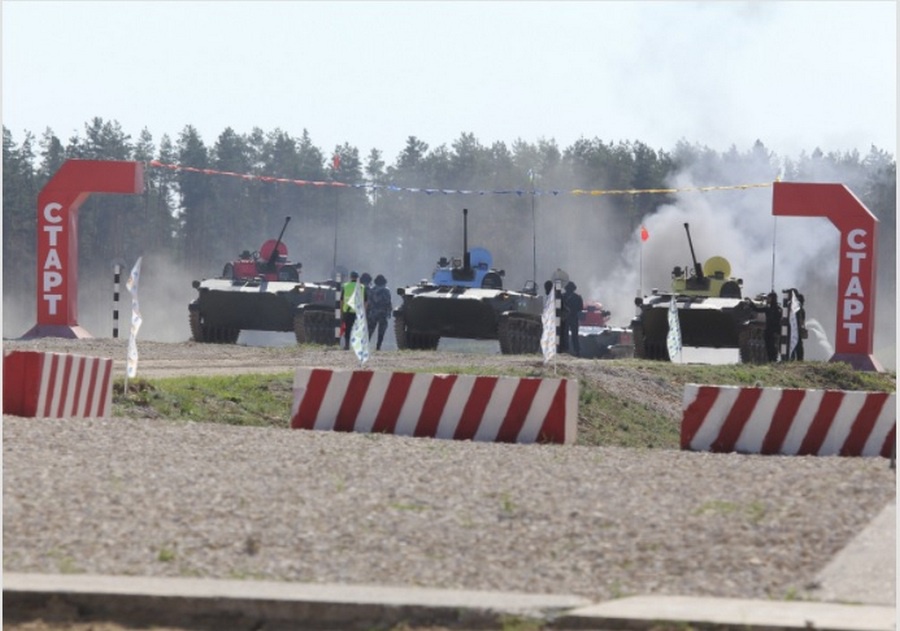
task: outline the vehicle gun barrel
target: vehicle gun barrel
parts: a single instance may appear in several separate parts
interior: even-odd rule
[[[286,216],[285,222],[277,239],[274,247],[271,253],[267,262],[268,267],[270,268],[274,267],[276,261],[277,261],[279,249],[278,249],[288,224],[292,217]]]
[[[689,229],[689,225],[686,221],[684,224],[687,236],[692,259],[697,278],[700,279],[704,277],[703,269],[701,265],[697,260],[695,254]]]

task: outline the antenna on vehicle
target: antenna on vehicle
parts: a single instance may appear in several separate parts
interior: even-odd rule
[[[468,249],[467,242],[467,217],[468,209],[464,208],[463,211],[463,220],[464,218],[463,227],[463,240],[464,262],[464,269],[468,271],[471,267],[470,253]]]

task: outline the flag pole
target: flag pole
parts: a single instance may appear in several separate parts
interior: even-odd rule
[[[643,296],[643,252],[644,242],[641,238],[640,245],[639,280],[639,290],[638,297]]]
[[[529,169],[529,175],[531,187],[531,206],[533,230],[533,278],[536,284],[537,282],[536,259],[536,234],[537,232],[536,223],[535,200],[534,173],[533,169]]]

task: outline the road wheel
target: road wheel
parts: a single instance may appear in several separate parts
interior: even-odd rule
[[[644,335],[642,323],[636,320],[632,322],[631,329],[632,329],[633,355],[635,359],[643,359],[647,358],[646,352]]]
[[[398,312],[394,314],[394,331],[398,350],[406,350],[410,348],[409,341],[404,318],[402,314]]]
[[[198,342],[205,343],[230,344],[236,343],[240,333],[240,329],[224,327],[215,327],[205,324],[199,310],[189,310],[189,323],[193,339]]]

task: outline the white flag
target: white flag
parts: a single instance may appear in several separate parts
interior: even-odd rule
[[[544,358],[544,364],[546,364],[555,356],[558,342],[557,337],[556,300],[556,294],[555,289],[551,289],[551,291],[545,295],[542,314],[542,325],[541,348]]]
[[[668,319],[669,329],[667,337],[667,346],[670,360],[674,362],[676,355],[680,355],[682,347],[681,332],[677,304],[674,294],[670,300],[670,304],[668,312]]]
[[[351,330],[350,344],[362,365],[369,359],[369,339],[367,321],[365,310],[364,297],[364,292],[360,287],[360,283],[356,281],[354,291],[350,299],[350,304],[356,314],[356,319]]]
[[[796,291],[791,291],[791,301],[789,315],[790,337],[788,355],[789,360],[791,358],[799,342],[799,331],[797,314],[798,314],[800,307],[799,297]]]
[[[142,257],[139,257],[133,268],[127,281],[126,286],[132,297],[132,314],[130,334],[127,353],[126,373],[129,378],[135,377],[137,372],[138,354],[136,343],[137,334],[142,322],[142,318],[140,313],[138,295],[138,289]]]

